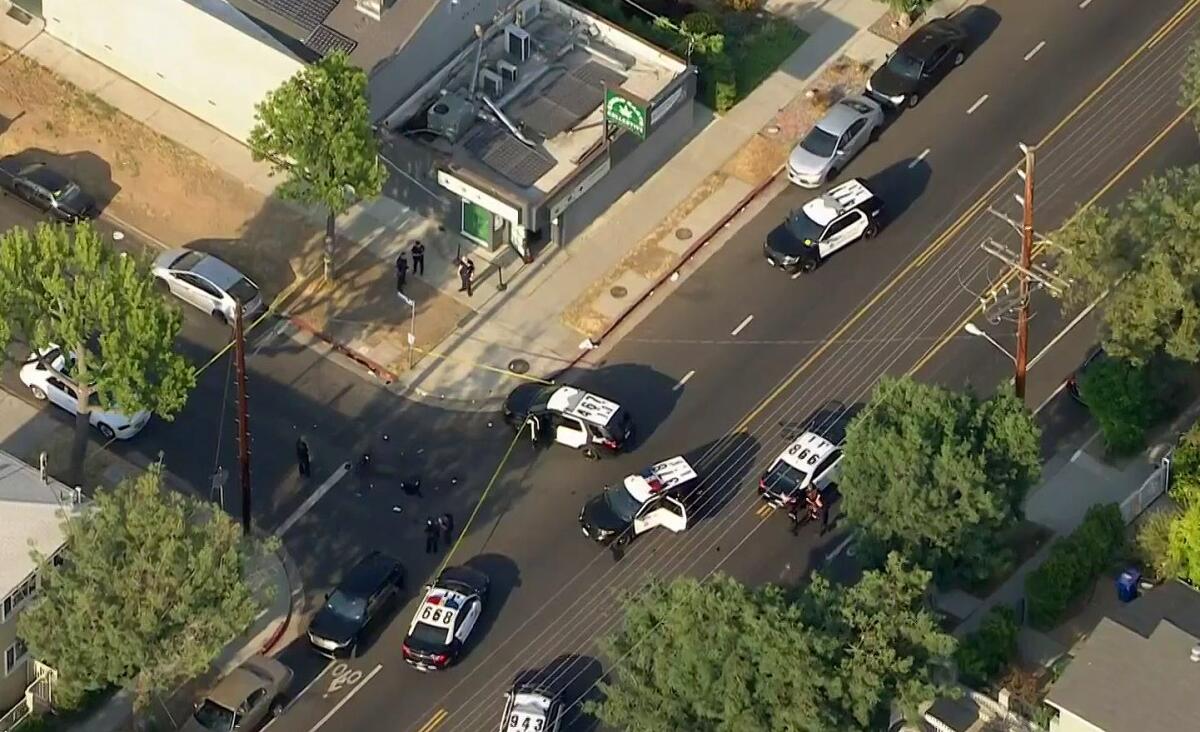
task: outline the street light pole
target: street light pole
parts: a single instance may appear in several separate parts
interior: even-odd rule
[[[1023,207],[1022,240],[1019,274],[1019,308],[1017,330],[1017,351],[1014,361],[1015,365],[1014,384],[1017,398],[1024,401],[1026,390],[1026,379],[1028,359],[1028,329],[1030,302],[1030,274],[1034,233],[1033,214],[1034,198],[1034,154],[1033,149],[1023,144],[1019,145],[1025,157],[1025,168],[1022,177],[1024,184],[1024,194],[1021,198]]]
[[[1015,365],[1017,362],[1017,358],[1005,348],[989,334],[971,322],[967,322],[963,327],[964,331],[971,335],[983,338],[1009,358]]]

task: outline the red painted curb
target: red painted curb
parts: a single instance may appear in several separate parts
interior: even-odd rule
[[[263,645],[260,649],[260,654],[267,655],[273,649],[289,626],[293,613],[293,609],[290,600],[287,614],[277,629],[267,641]]]
[[[363,366],[386,384],[391,384],[399,379],[395,373],[338,342],[324,332],[298,317],[290,316],[287,320],[298,328],[323,341],[340,353]]]
[[[775,181],[783,171],[785,166],[780,165],[768,179],[754,188],[689,247],[673,267],[663,275],[648,289],[616,317],[600,335],[592,339],[593,344],[599,345],[674,274],[678,272],[692,257]],[[587,349],[557,373],[562,373],[580,364],[592,351]]]

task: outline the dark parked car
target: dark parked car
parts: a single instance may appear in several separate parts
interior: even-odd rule
[[[62,174],[39,162],[20,165],[10,160],[0,163],[0,181],[4,187],[29,204],[59,220],[70,223],[96,218],[98,211],[95,200],[83,191],[80,186]]]
[[[318,652],[329,657],[356,655],[368,628],[394,611],[404,583],[405,570],[397,560],[381,552],[376,551],[369,554],[350,570],[337,588],[326,596],[326,602],[313,619],[308,630],[309,641]]]
[[[867,84],[867,91],[873,97],[894,107],[903,105],[914,106],[953,68],[963,63],[966,57],[967,34],[950,19],[936,19],[918,29],[895,50],[881,67],[874,72]]]

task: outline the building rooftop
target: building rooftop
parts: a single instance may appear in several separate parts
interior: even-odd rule
[[[311,62],[335,50],[345,50],[353,63],[369,71],[382,60],[391,56],[405,44],[430,10],[439,4],[440,0],[385,0],[375,3],[358,0],[224,0],[254,20],[304,61]],[[359,7],[376,5],[381,12],[377,19],[363,12]]]
[[[594,16],[557,0],[545,0],[518,5],[519,18],[509,15],[485,31],[482,42],[471,45],[446,65],[422,90],[388,118],[387,125],[435,152],[438,159],[456,172],[466,171],[500,189],[519,192],[528,200],[540,199],[569,177],[586,157],[603,143],[602,105],[606,88],[618,88],[635,97],[651,102],[688,68],[682,61]]]
[[[45,484],[41,479],[39,471],[7,453],[0,451],[0,596],[6,595],[37,568],[30,551],[35,550],[44,555],[52,554],[63,544],[64,536],[60,525],[63,518],[61,510],[76,511],[75,493],[51,478]]]

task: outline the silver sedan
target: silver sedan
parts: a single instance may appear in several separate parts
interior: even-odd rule
[[[253,317],[265,307],[257,284],[218,257],[201,251],[182,249],[165,251],[154,262],[152,272],[171,293],[225,323],[232,323],[236,316],[236,307],[240,303],[244,318]]]
[[[865,96],[857,95],[844,98],[832,106],[826,114],[795,147],[789,156],[788,175],[792,183],[807,188],[814,188],[832,180],[867,143],[875,138],[884,121],[884,113],[879,103]]]

